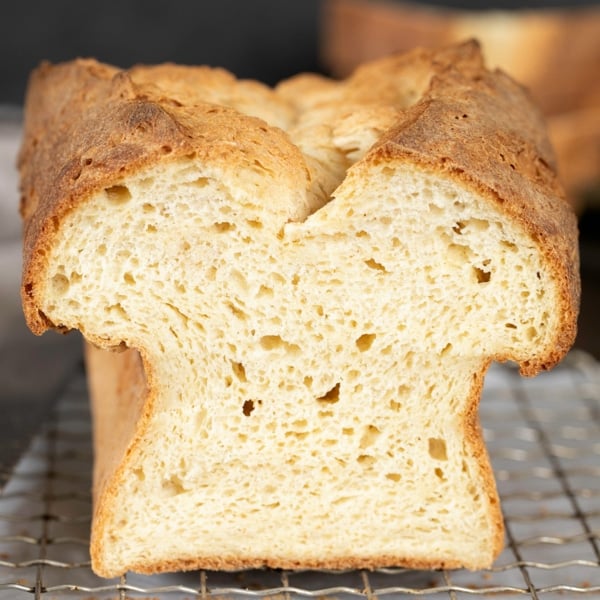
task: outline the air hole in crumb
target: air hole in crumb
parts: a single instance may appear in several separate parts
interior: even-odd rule
[[[277,335],[266,335],[261,337],[259,342],[262,348],[269,351],[277,350],[281,350],[291,354],[297,354],[300,352],[300,348],[297,344],[290,343]]]
[[[528,341],[532,341],[538,336],[538,332],[536,328],[532,326],[531,326],[527,328],[526,332],[526,336]]]
[[[162,485],[163,490],[171,496],[176,496],[187,492],[180,477],[176,475],[172,475],[169,480],[163,480]]]
[[[373,333],[367,334],[367,333],[360,336],[356,341],[356,345],[360,352],[364,352],[370,349],[373,343],[376,338],[376,334],[371,334]]]
[[[462,231],[464,228],[464,223],[460,221],[457,221],[455,225],[452,228],[453,231],[457,234],[462,235]]]
[[[252,400],[247,400],[243,403],[242,410],[243,414],[246,416],[250,416],[252,412],[253,412],[255,408],[254,401]]]
[[[477,267],[473,267],[473,271],[475,275],[478,284],[479,283],[486,283],[490,281],[491,276],[491,272],[487,271],[484,270]]]
[[[213,229],[217,232],[220,233],[224,233],[228,231],[233,230],[235,229],[235,225],[229,222],[218,222],[213,225]]]
[[[104,189],[108,201],[114,204],[123,204],[129,201],[132,197],[131,193],[127,186],[121,185],[115,185]]]
[[[252,228],[257,229],[262,229],[263,227],[263,223],[258,219],[246,219],[247,224]]]
[[[506,323],[505,326],[505,328],[513,329],[517,329],[517,326],[515,324],[511,323]]]
[[[321,402],[330,403],[338,403],[339,399],[340,384],[338,383],[323,395],[317,398],[317,401]]]
[[[401,479],[402,478],[400,474],[398,473],[388,473],[384,476],[388,479],[395,482],[399,482]]]
[[[206,177],[199,177],[195,180],[193,181],[188,185],[192,185],[199,188],[203,188],[209,185],[209,179]]]
[[[241,382],[245,382],[247,381],[245,368],[243,364],[239,362],[231,361],[231,366],[233,373],[237,378]]]
[[[257,297],[261,298],[262,297],[271,297],[275,294],[272,288],[264,285],[261,285],[258,291],[257,296]]]
[[[128,284],[133,285],[137,282],[136,281],[134,277],[130,272],[126,272],[123,276],[124,281]]]
[[[161,148],[161,152],[164,154],[168,154],[172,152],[172,147],[169,145],[163,145]]]
[[[52,281],[53,292],[58,295],[62,295],[66,294],[68,290],[70,285],[70,281],[65,275],[61,274],[57,274],[53,276]]]
[[[371,258],[364,261],[367,266],[372,269],[375,270],[383,272],[387,272],[387,270],[385,266]]]
[[[400,396],[406,397],[410,394],[411,390],[409,386],[405,384],[402,384],[398,386],[397,390],[397,394]]]
[[[449,261],[453,264],[457,265],[461,265],[465,263],[470,260],[472,255],[472,251],[470,247],[464,245],[458,244],[449,244],[447,250],[447,256]]]
[[[436,476],[437,477],[441,480],[444,481],[445,479],[444,473],[442,469],[438,467],[434,469],[434,472]]]
[[[304,439],[308,436],[308,432],[304,431],[300,432],[296,431],[286,431],[285,433],[285,437],[290,438],[288,437],[293,437],[299,440],[303,440]]]
[[[436,460],[447,460],[447,450],[445,440],[440,438],[429,438],[428,443],[428,449],[430,456]]]
[[[143,212],[148,213],[150,213],[155,212],[156,208],[153,204],[149,203],[144,203],[142,206],[142,208]]]
[[[513,243],[506,240],[501,240],[499,244],[508,250],[509,250],[515,253],[518,249],[517,245]]]
[[[225,305],[231,312],[235,317],[243,321],[247,320],[248,319],[248,315],[240,308],[235,305],[231,302],[227,302]]]
[[[313,378],[310,376],[305,376],[303,380],[303,384],[306,385],[304,386],[310,389],[312,386],[313,382]]]
[[[390,400],[389,403],[389,408],[395,412],[399,412],[400,411],[402,407],[402,403],[394,400]]]
[[[207,269],[206,276],[209,281],[215,281],[216,279],[217,272],[217,268],[214,266],[212,266]]]
[[[362,449],[368,448],[374,444],[379,436],[381,432],[378,428],[372,425],[368,425],[365,430],[358,446]]]

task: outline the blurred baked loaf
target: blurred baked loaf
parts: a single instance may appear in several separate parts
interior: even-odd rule
[[[580,210],[582,193],[600,185],[600,4],[572,6],[565,2],[563,7],[504,10],[469,10],[415,2],[371,0],[325,0],[322,22],[321,49],[324,64],[337,77],[345,76],[361,63],[394,52],[405,51],[416,46],[441,47],[470,38],[477,38],[481,43],[488,68],[501,68],[527,87],[548,120],[550,137],[558,156],[559,173],[573,205]]]
[[[343,82],[304,74],[271,89],[212,68],[163,65],[121,70],[89,59],[40,67],[32,76],[26,102],[25,135],[20,157],[25,228],[23,302],[28,325],[37,335],[49,328],[81,331],[88,343],[87,358],[93,407],[95,460],[91,563],[98,575],[200,568],[368,568],[395,565],[423,568],[488,567],[503,546],[503,526],[495,484],[478,423],[477,409],[485,372],[492,360],[514,360],[526,376],[551,367],[566,353],[574,338],[579,289],[575,216],[563,196],[540,115],[521,88],[505,75],[485,70],[477,44],[467,43],[437,51],[417,50],[364,65]]]

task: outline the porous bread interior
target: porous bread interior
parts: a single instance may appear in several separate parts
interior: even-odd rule
[[[80,329],[89,339],[117,341],[141,350],[156,387],[151,412],[109,492],[103,496],[103,518],[94,524],[95,543],[103,548],[100,573],[115,575],[135,566],[152,569],[174,558],[199,567],[220,556],[223,565],[353,565],[351,561],[394,564],[488,566],[499,550],[501,526],[494,485],[475,417],[482,372],[490,358],[525,358],[549,343],[556,289],[533,241],[489,203],[459,183],[404,164],[371,164],[351,170],[331,201],[296,223],[269,212],[269,202],[240,187],[227,188],[227,175],[189,160],[156,166],[98,193],[65,217],[52,249],[41,309],[52,321]],[[85,245],[72,244],[74,232],[85,232]]]

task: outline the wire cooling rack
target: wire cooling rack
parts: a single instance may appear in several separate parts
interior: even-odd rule
[[[574,352],[554,371],[529,380],[522,379],[510,366],[493,366],[486,380],[481,408],[485,435],[497,478],[506,524],[506,547],[493,568],[483,571],[418,571],[402,569],[335,572],[257,570],[229,573],[205,571],[154,576],[129,575],[108,581],[97,577],[90,571],[88,547],[91,502],[90,491],[91,460],[90,423],[83,372],[72,379],[61,396],[53,416],[17,466],[0,495],[0,598],[52,598],[119,599],[144,597],[159,598],[265,598],[281,600],[312,598],[341,600],[409,597],[465,599],[475,597],[513,598],[600,597],[600,366],[588,355]]]

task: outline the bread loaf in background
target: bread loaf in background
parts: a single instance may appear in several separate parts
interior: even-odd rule
[[[489,68],[501,68],[526,87],[547,119],[550,137],[558,157],[559,174],[570,201],[579,212],[584,209],[583,198],[591,189],[600,188],[600,7],[597,3],[586,6],[572,6],[566,1],[563,6],[522,8],[510,10],[464,9],[443,6],[443,2],[436,6],[415,2],[376,0],[325,0],[322,17],[321,52],[324,63],[335,77],[347,76],[358,64],[392,53],[405,51],[416,46],[438,48],[473,37],[480,41]]]
[[[503,526],[495,483],[478,423],[478,401],[489,362],[515,360],[525,376],[550,368],[564,356],[574,339],[579,296],[576,220],[559,184],[541,116],[518,84],[502,73],[486,71],[475,41],[435,51],[418,49],[363,65],[344,81],[302,74],[271,89],[207,67],[141,66],[125,71],[89,59],[39,67],[30,80],[20,161],[24,231],[23,307],[32,332],[80,330],[85,339],[94,422],[94,507],[91,550],[93,568],[99,575],[201,568],[230,569],[265,566],[286,568],[489,567],[503,546]]]

